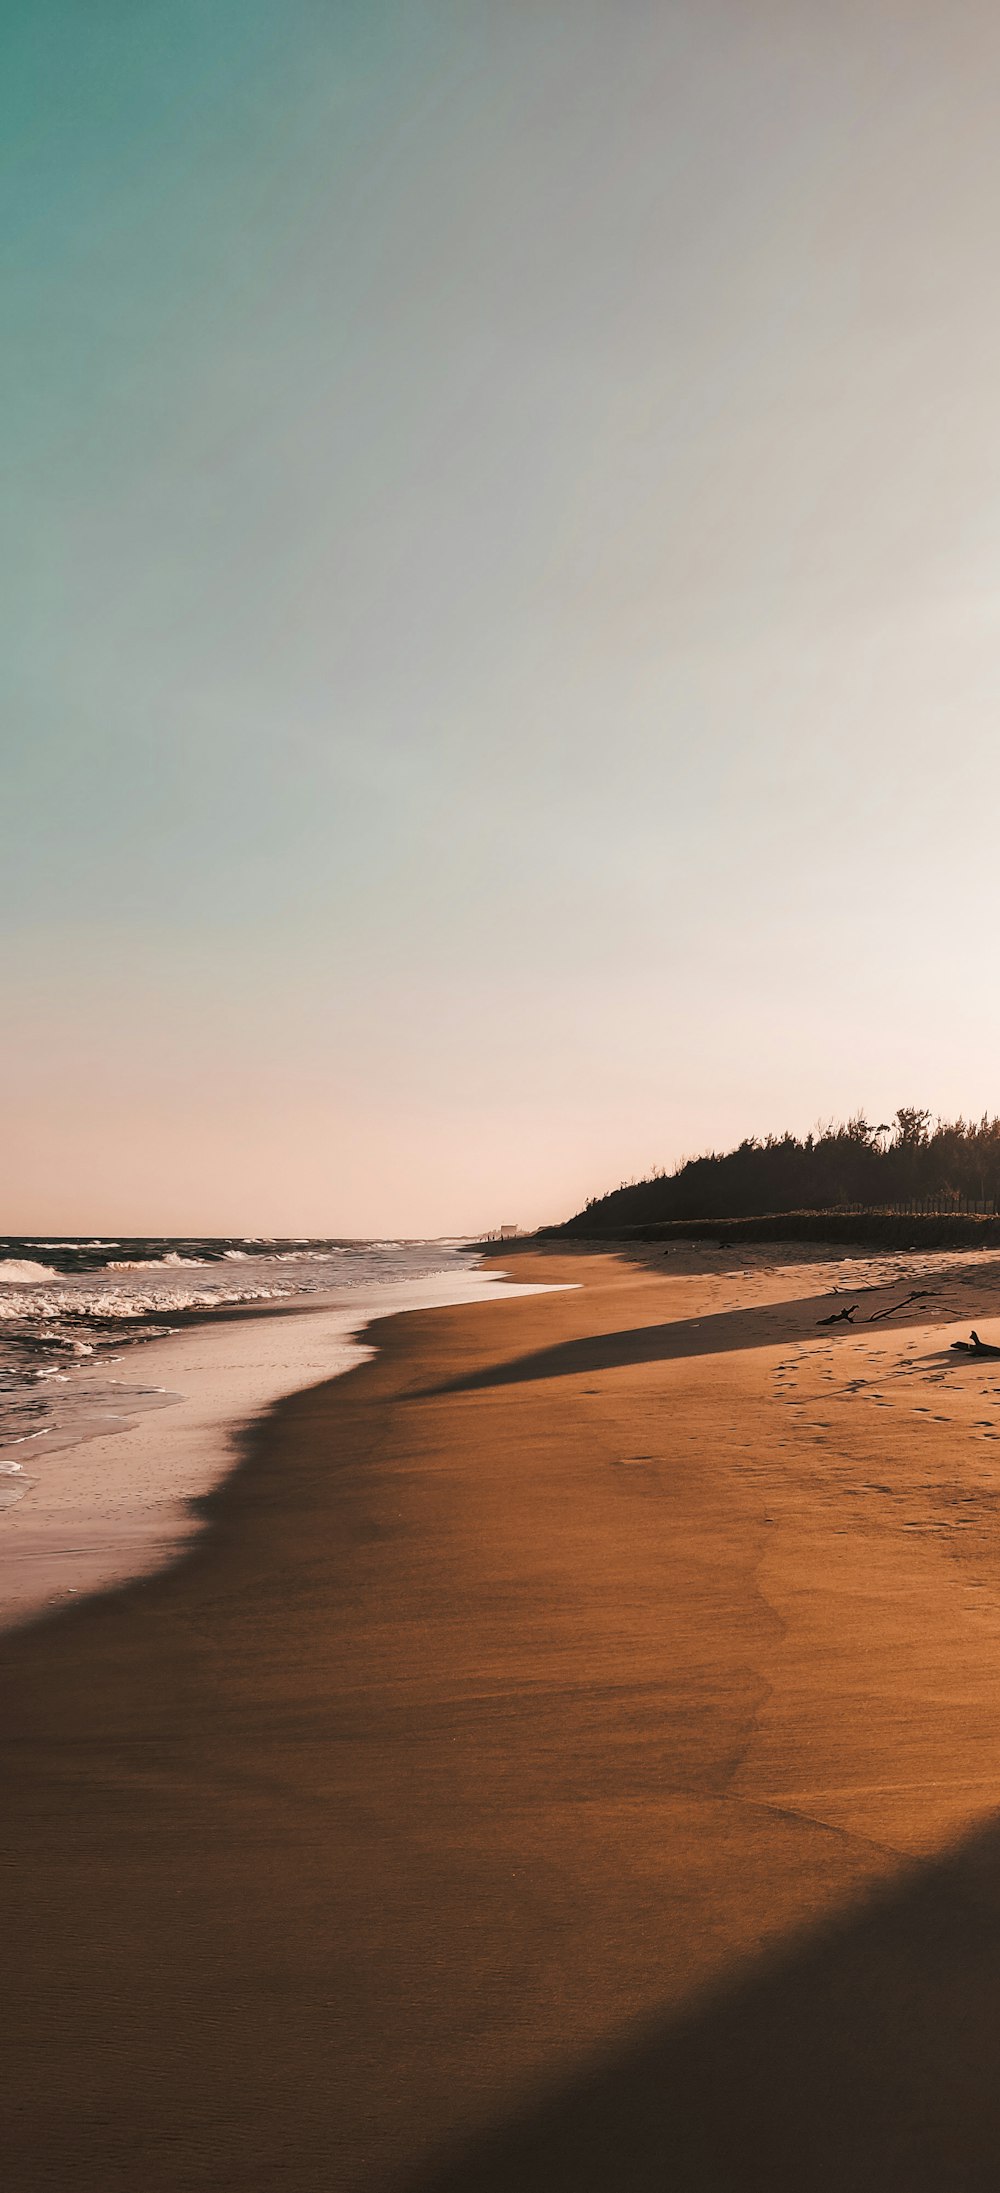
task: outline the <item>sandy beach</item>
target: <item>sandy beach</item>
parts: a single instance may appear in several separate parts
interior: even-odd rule
[[[7,1450],[17,1461],[17,1476],[0,1476],[0,1633],[65,1605],[68,1600],[162,1570],[204,1526],[201,1503],[239,1462],[249,1428],[275,1401],[366,1360],[371,1348],[359,1338],[371,1318],[417,1307],[491,1298],[499,1285],[493,1277],[466,1263],[414,1278],[355,1285],[312,1298],[231,1306],[210,1312],[172,1313],[177,1321],[164,1335],[112,1358],[120,1377],[111,1384],[105,1358],[74,1367],[76,1410],[92,1385],[102,1398],[93,1415],[109,1427],[82,1439],[68,1431],[25,1443]]]
[[[4,1753],[4,2154],[17,2193],[369,2188],[512,2189],[994,2187],[1000,2170],[1000,1839],[992,1819],[1000,1782],[1000,1364],[950,1352],[970,1324],[1000,1340],[1000,1260],[749,1252],[737,1262],[696,1247],[659,1259],[584,1252],[519,1253],[511,1276],[568,1290],[409,1312],[375,1326],[372,1359],[271,1408],[179,1564],[0,1640]],[[912,1289],[933,1289],[892,1320],[867,1322]],[[817,1321],[856,1300],[857,1327]]]

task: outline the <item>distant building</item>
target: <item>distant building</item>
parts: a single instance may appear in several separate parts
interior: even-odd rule
[[[499,1231],[500,1239],[503,1240],[515,1238],[520,1234],[520,1227],[515,1224],[501,1224]]]

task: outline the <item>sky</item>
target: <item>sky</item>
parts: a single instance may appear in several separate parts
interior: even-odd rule
[[[749,1134],[915,1103],[948,1116],[1000,1110],[997,886],[1000,803],[1000,12],[957,0],[365,0],[0,0],[3,300],[0,850],[3,1230],[433,1235],[563,1218],[593,1193]]]

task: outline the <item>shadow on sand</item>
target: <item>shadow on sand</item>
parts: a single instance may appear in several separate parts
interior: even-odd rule
[[[759,2193],[993,2193],[1000,2184],[1000,1828],[992,1823],[948,1855],[752,1970],[739,1984],[689,2014],[666,2019],[432,2169],[406,2181],[405,2193]]]
[[[698,1319],[641,1326],[559,1343],[412,1394],[417,1399],[625,1368],[649,1363],[825,1339],[828,1344],[869,1334],[874,1341],[934,1322],[953,1324],[968,1312],[948,1305],[947,1294],[964,1283],[982,1286],[981,1271],[951,1274],[931,1299],[901,1306],[898,1318],[883,1318],[870,1327],[865,1321],[876,1308],[885,1309],[885,1286],[849,1296],[861,1306],[855,1323],[823,1323],[830,1310],[830,1292],[811,1298],[798,1297],[745,1309],[707,1314]],[[955,1353],[947,1358],[954,1365],[988,1361],[987,1357]],[[980,1310],[977,1314],[985,1320],[995,1313]]]
[[[807,1935],[783,1945],[694,2007],[653,2022],[471,2141],[404,2181],[399,2193],[796,2193],[991,2193],[1000,2188],[1000,1825],[992,1820],[926,1867],[906,1867],[895,1883]],[[454,1392],[819,1337],[829,1295],[565,1342],[433,1390]],[[871,1330],[872,1339],[957,1313],[942,1303],[920,1303]],[[978,1360],[944,1348],[929,1361],[959,1369]],[[980,1268],[950,1275],[943,1296],[957,1283],[982,1284]],[[864,1295],[855,1335],[886,1290]]]

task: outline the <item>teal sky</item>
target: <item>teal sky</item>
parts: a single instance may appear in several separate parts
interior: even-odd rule
[[[619,1179],[745,1133],[915,1101],[945,1112],[1000,1109],[997,886],[1000,777],[1000,16],[984,5],[665,0],[404,0],[133,0],[7,0],[3,22],[3,755],[1,769],[6,1229],[435,1232],[559,1216]]]

